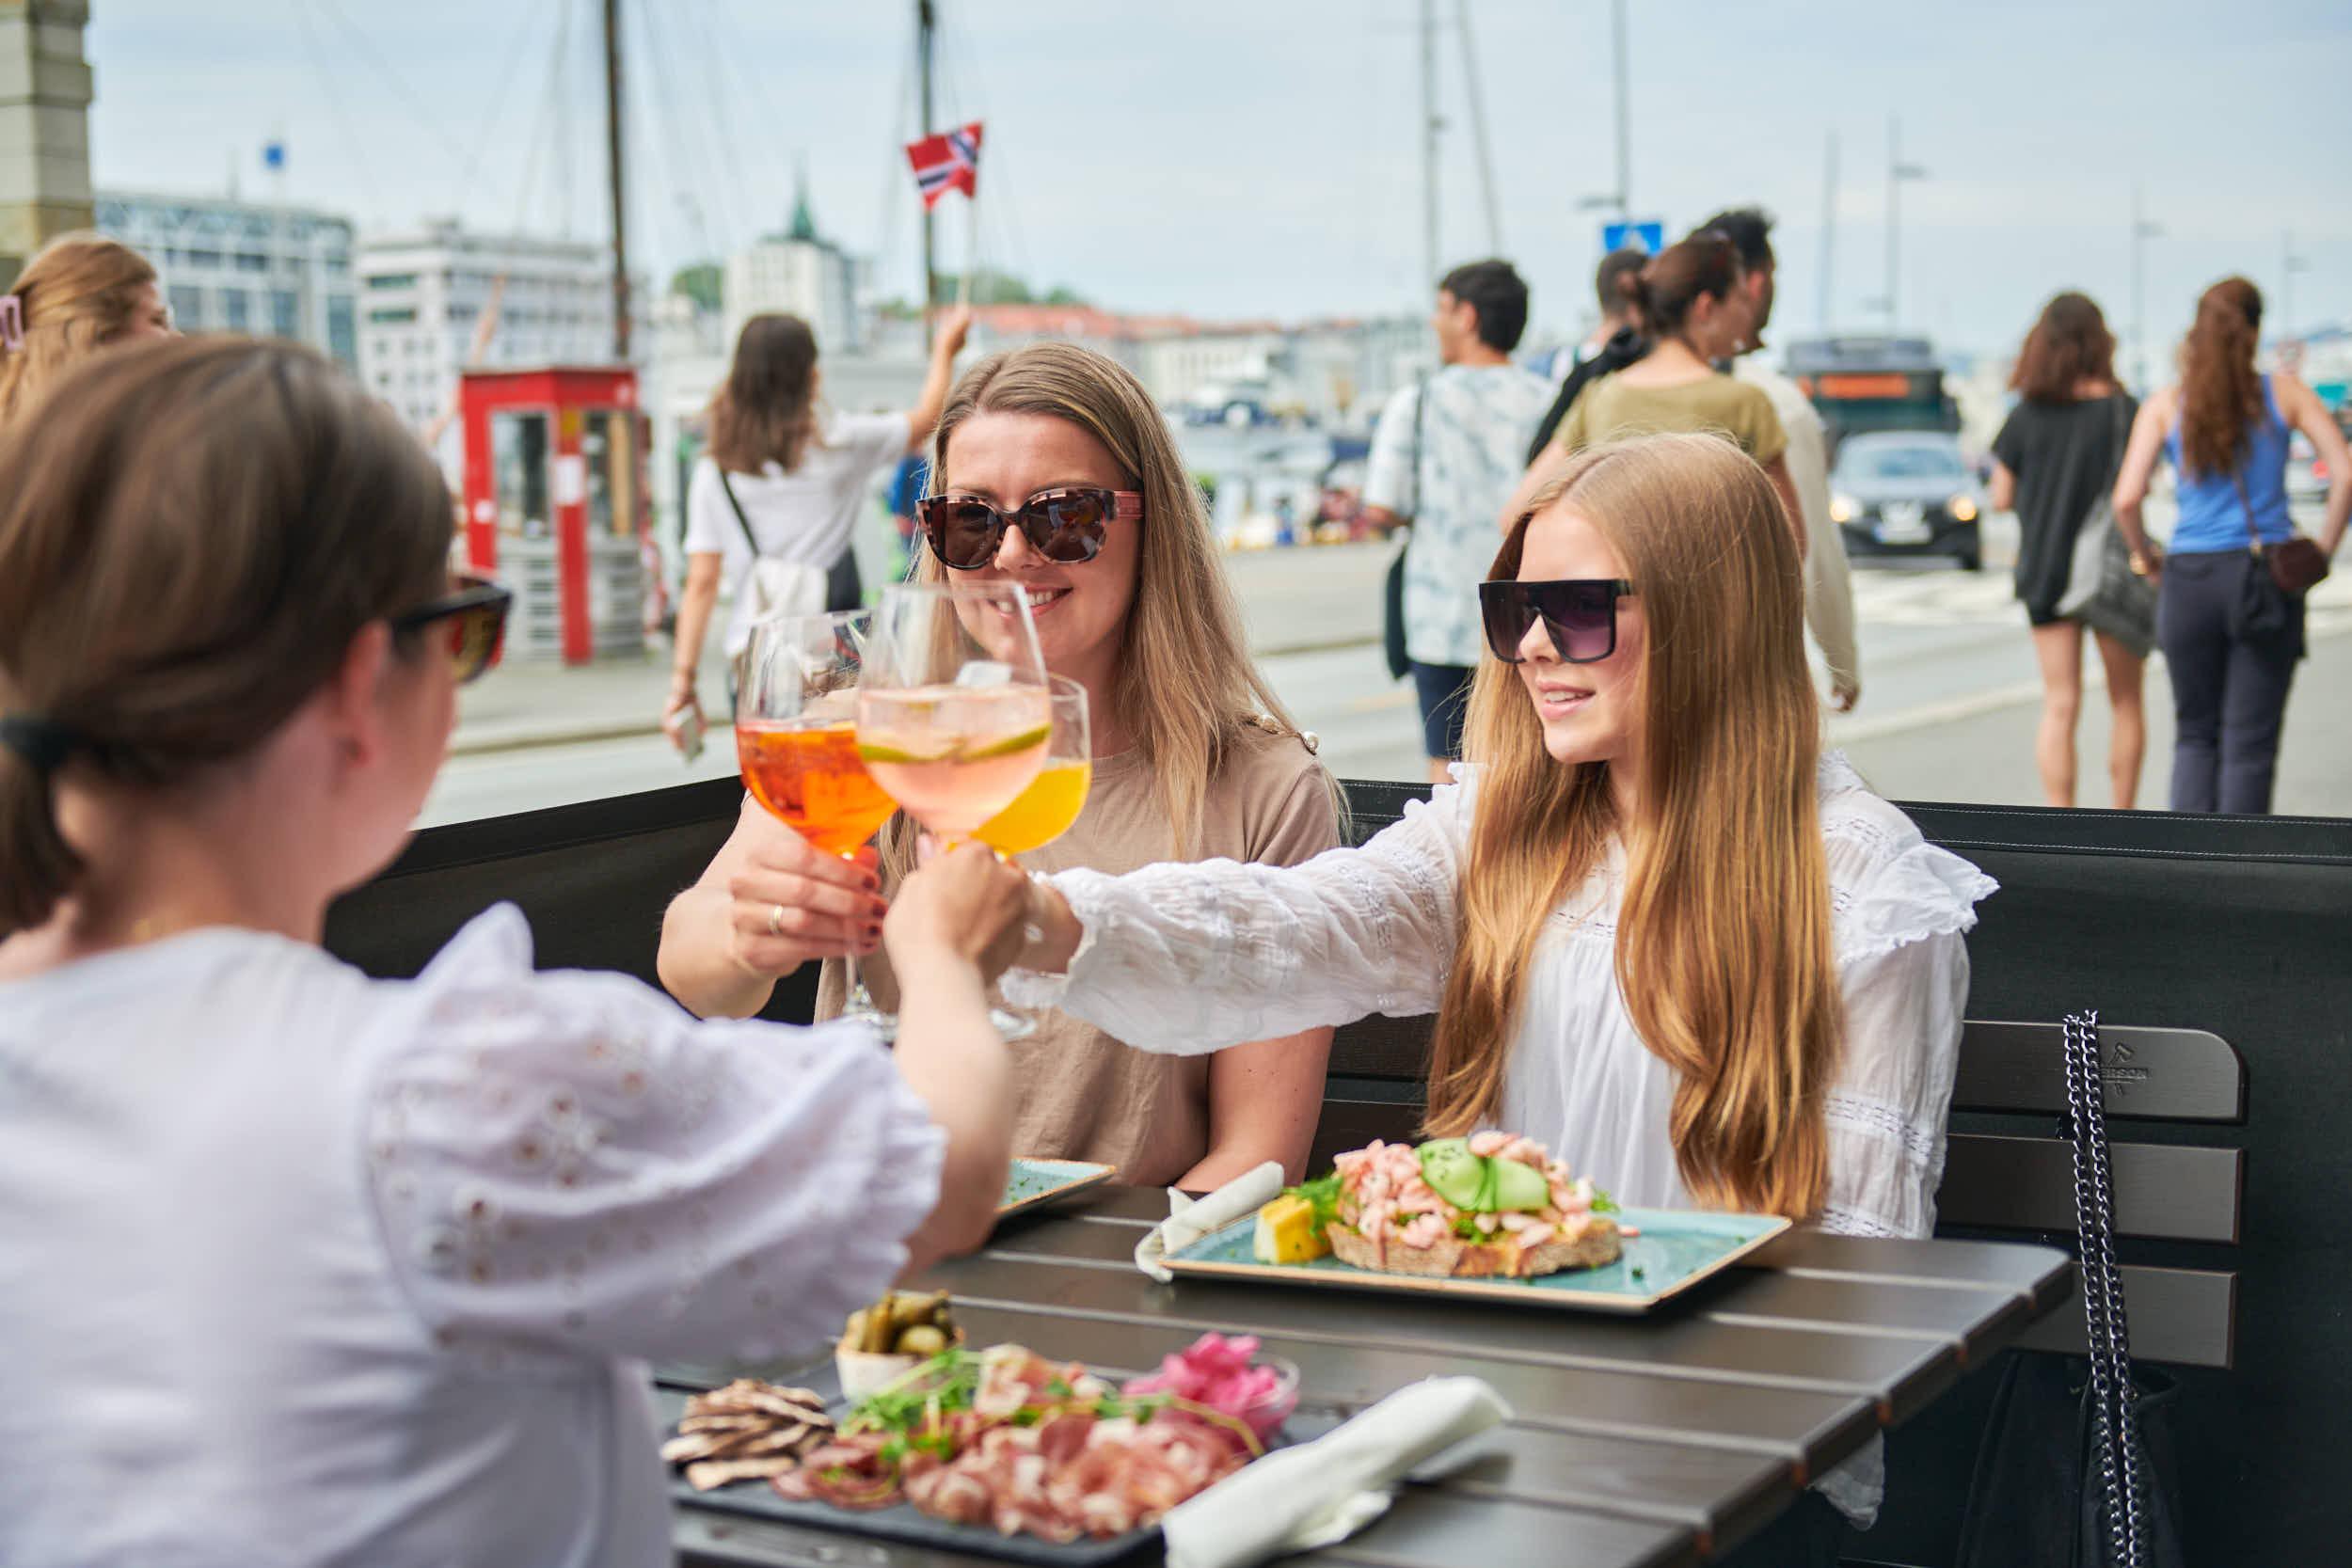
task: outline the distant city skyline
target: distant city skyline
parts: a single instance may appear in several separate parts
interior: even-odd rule
[[[1902,326],[1970,354],[2010,349],[2050,292],[2086,288],[2129,339],[2133,186],[2163,234],[2145,243],[2147,329],[2160,369],[2204,283],[2241,271],[2265,291],[2277,328],[2292,233],[2294,325],[2352,319],[2352,229],[2338,138],[2314,129],[2352,67],[2352,9],[2319,2],[2238,7],[2221,34],[2205,8],[2152,0],[2121,27],[2112,9],[1998,3],[1927,15],[1844,0],[1803,8],[1629,7],[1633,207],[1678,233],[1723,205],[1759,202],[1780,217],[1778,339],[1819,327],[1825,138],[1840,137],[1832,323],[1844,330],[1882,328],[1888,116],[1902,115],[1902,159],[1927,171],[1900,190]],[[1411,0],[1211,0],[1149,11],[1069,0],[945,0],[937,122],[983,118],[979,262],[1121,311],[1289,319],[1422,311],[1418,6]],[[418,0],[395,8],[328,0],[200,8],[163,0],[91,0],[93,175],[98,186],[216,195],[234,178],[247,199],[276,195],[262,150],[282,138],[288,200],[350,214],[367,232],[452,214],[479,229],[605,237],[599,8],[580,0]],[[821,230],[874,264],[878,293],[914,296],[919,205],[898,144],[912,135],[912,6],[757,7],[737,0],[627,0],[632,264],[658,277],[785,227],[802,159]],[[1502,253],[1532,279],[1536,324],[1565,334],[1583,325],[1602,214],[1578,203],[1615,183],[1607,5],[1474,0],[1470,10],[1502,212]],[[1490,252],[1452,1],[1438,6],[1443,259],[1447,264]],[[939,208],[940,265],[964,265],[966,213],[956,196]]]

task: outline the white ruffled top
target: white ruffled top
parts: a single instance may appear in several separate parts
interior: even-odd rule
[[[1158,865],[1118,879],[1078,869],[1053,877],[1085,928],[1067,977],[1014,973],[1004,989],[1016,1005],[1058,1006],[1142,1049],[1188,1053],[1381,1014],[1405,1018],[1437,1010],[1454,956],[1457,902],[1478,784],[1475,768],[1456,767],[1454,780],[1366,844],[1287,868],[1223,862]],[[1996,884],[1963,859],[1926,843],[1908,817],[1868,790],[1839,752],[1820,764],[1820,809],[1832,897],[1832,945],[1847,1009],[1843,1068],[1826,1106],[1830,1171],[1822,1228],[1853,1235],[1922,1238],[1931,1233],[1969,975],[1963,934]],[[1510,1053],[1499,1126],[1538,1140],[1624,1204],[1688,1208],[1668,1134],[1674,1074],[1642,1043],[1614,975],[1614,938],[1626,868],[1616,852],[1555,911],[1535,950]],[[1829,1497],[1860,1523],[1874,1515],[1881,1486],[1876,1445],[1822,1481]]]
[[[535,973],[524,919],[505,905],[472,921],[415,982],[375,982],[313,947],[246,930],[205,929],[0,986],[0,1341],[10,1348],[0,1438],[0,1561],[83,1563],[522,1562],[612,1568],[670,1560],[669,1512],[643,1360],[761,1358],[818,1348],[903,1268],[908,1237],[936,1202],[943,1137],[863,1026],[696,1022],[652,989],[616,974]]]

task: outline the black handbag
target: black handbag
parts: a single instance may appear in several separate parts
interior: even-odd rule
[[[1406,559],[1409,546],[1409,539],[1391,561],[1385,576],[1383,591],[1383,645],[1386,663],[1393,679],[1402,679],[1410,673],[1405,617]],[[1422,451],[1422,411],[1428,393],[1428,378],[1422,377],[1416,385],[1411,444],[1415,513],[1421,500],[1420,469]]]
[[[2168,1374],[2131,1366],[2125,1303],[2112,1245],[2112,1191],[2094,1012],[2065,1020],[2065,1069],[2075,1180],[2080,1277],[2090,1353],[2088,1358],[2010,1352],[2003,1369],[1973,1473],[1954,1568],[2185,1568],[2171,1426],[2179,1386]]]

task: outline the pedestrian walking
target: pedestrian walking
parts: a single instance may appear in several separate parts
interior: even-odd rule
[[[1528,287],[1507,261],[1489,259],[1457,267],[1439,283],[1433,321],[1442,367],[1392,394],[1381,415],[1368,459],[1364,496],[1367,522],[1378,531],[1409,522],[1413,531],[1404,557],[1401,622],[1433,780],[1442,783],[1460,750],[1470,684],[1483,646],[1478,593],[1498,544],[1491,521],[1521,466],[1521,453],[1551,394],[1549,383],[1508,358],[1526,327]]]
[[[1776,294],[1777,260],[1769,238],[1773,219],[1759,206],[1721,211],[1696,231],[1719,234],[1730,242],[1739,256],[1750,325],[1727,368],[1736,380],[1764,391],[1781,423],[1787,442],[1783,456],[1804,526],[1805,620],[1829,672],[1831,706],[1839,713],[1851,711],[1860,696],[1859,653],[1851,570],[1840,528],[1831,519],[1826,431],[1820,413],[1794,382],[1767,366],[1761,352]]]
[[[2020,527],[2014,594],[2025,607],[2041,674],[2043,703],[2034,752],[2047,805],[2074,806],[2076,790],[2075,734],[2081,703],[2084,617],[2065,608],[2073,591],[2094,586],[2073,581],[2077,542],[2086,529],[2107,527],[2109,499],[2137,404],[2117,383],[2113,364],[2115,341],[2097,304],[2081,293],[2064,292],[2050,299],[2025,341],[2010,383],[2020,398],[1993,441],[1992,507],[2015,512]],[[2116,809],[2134,807],[2146,743],[2142,689],[2147,645],[2116,628],[2092,626],[2112,714],[2107,767]]]
[[[1530,443],[1524,462],[1533,464],[1552,438],[1570,406],[1592,381],[1639,359],[1647,349],[1630,281],[1647,262],[1648,252],[1626,246],[1605,256],[1595,275],[1595,291],[1600,317],[1595,330],[1579,344],[1556,352],[1549,367],[1549,375],[1560,388]]]
[[[2153,395],[2138,413],[2113,498],[2117,520],[2140,571],[2161,575],[2157,631],[2174,693],[2176,738],[2169,802],[2174,811],[2265,813],[2270,809],[2282,716],[2296,663],[2305,653],[2305,590],[2334,558],[2352,508],[2352,459],[2344,436],[2313,391],[2290,372],[2256,372],[2263,299],[2252,283],[2234,276],[2205,290],[2181,353],[2181,380]],[[2290,429],[2309,436],[2331,477],[2316,543],[2297,537],[2288,512],[2284,483]],[[2146,539],[2141,514],[2149,480],[2160,451],[2176,467],[2178,512],[2168,555],[2159,556]]]
[[[96,232],[77,231],[56,236],[33,256],[0,300],[0,427],[25,418],[39,405],[56,378],[94,351],[119,343],[174,334],[171,314],[159,290],[155,268],[137,251]]]
[[[1644,434],[1705,433],[1728,437],[1761,467],[1784,503],[1787,523],[1802,552],[1805,545],[1801,508],[1785,462],[1786,432],[1768,394],[1715,368],[1735,356],[1751,330],[1749,297],[1742,292],[1740,255],[1727,238],[1703,233],[1683,240],[1653,258],[1629,284],[1652,346],[1639,361],[1596,382],[1570,407],[1552,443],[1525,473],[1498,517],[1505,531],[1516,524],[1535,495],[1565,469],[1574,453],[1587,447]]]
[[[726,378],[709,406],[710,444],[690,478],[684,544],[688,562],[675,640],[673,678],[661,722],[675,744],[690,752],[702,725],[697,672],[723,578],[738,585],[722,646],[731,660],[748,644],[756,594],[746,591],[755,567],[776,562],[825,574],[824,604],[809,603],[805,610],[855,608],[863,599],[850,539],[876,472],[914,452],[929,439],[953,376],[953,360],[969,333],[969,312],[958,309],[941,323],[926,380],[914,406],[905,412],[827,417],[819,403],[821,381],[816,336],[800,317],[778,313],[755,316],[743,325]]]

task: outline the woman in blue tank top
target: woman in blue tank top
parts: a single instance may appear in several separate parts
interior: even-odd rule
[[[2352,465],[2343,435],[2314,392],[2289,372],[2261,374],[2254,369],[2263,300],[2250,281],[2231,277],[2205,291],[2181,354],[2181,381],[2151,396],[2137,419],[2113,497],[2118,527],[2132,548],[2134,570],[2160,577],[2157,631],[2174,694],[2176,740],[2169,805],[2176,811],[2265,813],[2270,807],[2282,715],[2296,663],[2304,654],[2304,596],[2277,590],[2263,552],[2294,535],[2283,487],[2290,429],[2310,436],[2332,477],[2316,542],[2332,560],[2352,511]],[[2160,452],[2176,467],[2178,510],[2168,553],[2160,554],[2146,537],[2140,512]]]

